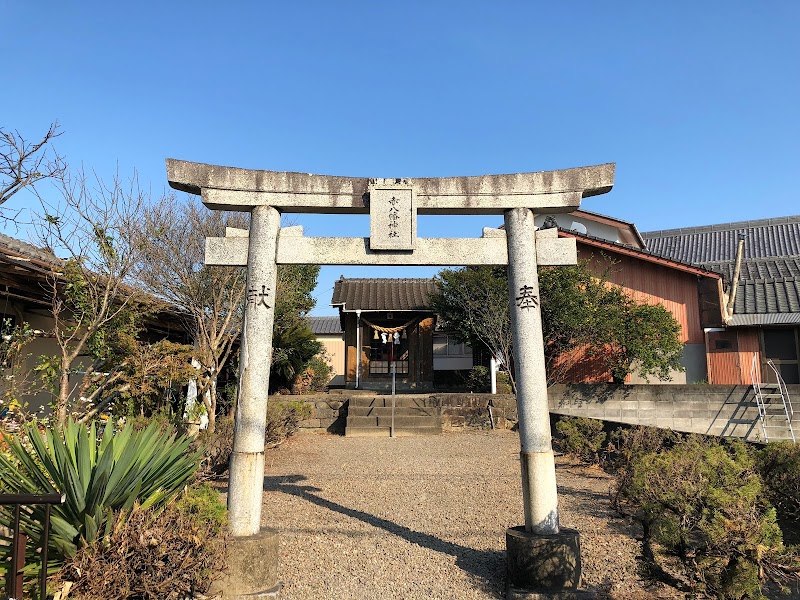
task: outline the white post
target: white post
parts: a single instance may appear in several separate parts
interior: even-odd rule
[[[530,209],[519,208],[505,211],[504,218],[507,235],[509,264],[508,275],[509,297],[514,347],[519,432],[520,436],[522,480],[526,531],[537,534],[555,534],[559,532],[559,525],[554,455],[552,449],[539,294],[534,216]]]
[[[197,391],[197,380],[193,378],[187,383],[187,395],[183,417],[186,422],[191,421],[198,412],[195,408],[198,400]],[[209,422],[209,416],[203,411],[199,416],[199,429],[206,429]],[[191,364],[196,370],[202,366],[196,358],[192,358]]]
[[[357,327],[356,334],[357,332],[356,355],[356,377],[355,388],[359,389],[361,370],[361,355],[362,351],[361,344],[361,310],[357,308],[356,312],[357,320]]]
[[[228,500],[230,533],[236,538],[258,534],[260,527],[263,493],[265,429],[271,359],[277,266],[276,261],[277,236],[279,229],[280,215],[273,207],[262,205],[252,209],[248,248],[248,261],[245,303],[245,315],[240,353],[240,369],[238,399],[236,410],[233,451],[231,455]]]
[[[490,372],[491,390],[491,394],[495,395],[497,392],[496,379],[497,365],[497,361],[493,355],[490,360]]]

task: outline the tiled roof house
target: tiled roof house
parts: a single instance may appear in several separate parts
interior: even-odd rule
[[[5,325],[13,327],[26,322],[32,329],[42,333],[27,343],[20,365],[14,365],[23,373],[33,373],[39,356],[56,356],[59,351],[55,341],[49,333],[53,327],[53,320],[51,296],[55,274],[63,263],[50,251],[0,233],[0,317]],[[163,304],[164,308],[145,318],[143,334],[152,339],[167,339],[184,342],[189,339],[181,324],[182,318],[179,312]],[[33,407],[46,404],[50,399],[49,392],[24,393],[22,398]],[[0,386],[0,391],[4,391],[6,384],[4,379]],[[12,373],[4,372],[6,377]]]
[[[767,363],[770,359],[787,383],[800,383],[800,215],[642,233],[650,251],[722,273],[727,303],[735,290],[732,306],[726,315],[725,327],[707,331],[709,377],[729,383],[752,383],[752,374],[764,381],[774,381],[775,377]],[[744,241],[738,280],[735,272],[739,240]]]

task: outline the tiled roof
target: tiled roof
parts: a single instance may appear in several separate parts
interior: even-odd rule
[[[745,236],[744,259],[748,259],[800,255],[800,215],[754,221],[746,221],[716,225],[647,232],[641,233],[650,251],[682,261],[697,264],[734,260],[740,233]]]
[[[435,279],[405,278],[401,279],[361,278],[347,279],[343,278],[335,282],[331,306],[341,306],[343,310],[388,311],[431,311],[430,297],[436,292]]]
[[[622,243],[604,239],[570,230],[559,228],[559,235],[563,237],[572,237],[581,242],[588,245],[607,248],[614,251],[634,256],[646,261],[658,263],[667,266],[680,270],[688,271],[703,276],[718,278],[720,272],[702,265],[696,265],[677,260],[668,256],[663,256],[648,250],[641,249]]]
[[[738,315],[734,314],[727,325],[734,326],[772,325],[800,325],[800,313],[766,314],[760,313],[758,314],[744,314]]]
[[[731,325],[765,325],[794,323],[794,314],[800,314],[800,216],[777,218],[643,233],[649,249],[679,260],[687,261],[721,273],[728,287],[733,279],[737,246],[740,238],[745,240],[742,265]]]
[[[51,265],[59,263],[58,259],[50,252],[9,236],[0,233],[0,252],[8,253],[7,250],[13,254],[32,259]]]
[[[340,319],[338,316],[325,316],[323,317],[309,317],[309,322],[312,332],[316,335],[339,335],[343,332]]]

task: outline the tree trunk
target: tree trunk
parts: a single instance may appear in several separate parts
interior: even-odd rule
[[[65,424],[67,419],[67,409],[70,391],[69,384],[69,369],[64,357],[62,357],[62,367],[60,371],[59,382],[59,390],[56,409],[56,419],[58,427],[62,429]]]

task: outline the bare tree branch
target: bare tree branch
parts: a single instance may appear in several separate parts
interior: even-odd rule
[[[36,142],[27,141],[17,130],[8,130],[0,127],[0,206],[19,191],[41,180],[50,178],[57,179],[63,176],[66,171],[66,164],[64,160],[52,147],[52,141],[61,135],[60,127],[57,121],[51,124],[48,130],[40,140]]]
[[[117,175],[108,185],[96,176],[90,181],[82,170],[74,174],[65,173],[57,180],[61,198],[56,205],[41,198],[41,212],[37,221],[37,232],[40,243],[62,259],[61,268],[55,270],[48,283],[54,324],[53,334],[59,347],[59,372],[56,417],[60,425],[65,421],[71,396],[70,375],[74,373],[73,365],[83,355],[98,351],[91,348],[92,341],[97,342],[98,333],[123,319],[128,313],[142,314],[152,306],[152,300],[143,292],[126,284],[139,260],[141,250],[131,233],[147,200],[147,194],[141,190],[135,175],[126,185]],[[121,365],[95,364],[84,373],[82,382],[75,389],[107,388],[119,375],[112,369]],[[99,368],[108,373],[106,383],[98,375]]]
[[[224,235],[226,227],[247,227],[246,216],[239,213],[227,213],[207,210],[194,197],[183,205],[173,196],[168,196],[148,208],[139,224],[138,242],[143,250],[140,263],[136,266],[136,278],[144,288],[184,311],[187,317],[184,321],[184,327],[195,343],[195,359],[200,365],[198,381],[198,397],[203,399],[209,419],[209,428],[213,429],[216,410],[216,379],[229,358],[242,326],[245,279],[244,269],[236,267],[207,267],[204,263],[205,237]]]

